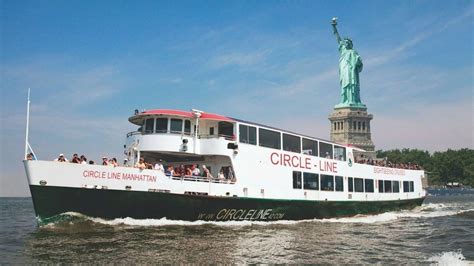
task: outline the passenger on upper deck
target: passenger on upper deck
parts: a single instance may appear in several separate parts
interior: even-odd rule
[[[73,159],[72,157],[71,163],[75,163],[79,164],[80,162],[80,158],[79,160],[78,154],[74,153],[76,154],[73,154]]]
[[[188,165],[185,169],[185,175],[188,176],[192,176],[192,171],[190,167]]]
[[[164,168],[162,163],[163,161],[162,159],[158,159],[160,160],[155,164],[154,169],[157,170],[164,172]]]
[[[102,158],[103,162],[102,160],[102,165],[106,166],[109,165],[107,158],[108,157],[103,156]]]
[[[59,157],[54,160],[54,161],[61,162],[68,162],[67,158],[64,157],[64,154],[60,154]]]
[[[214,178],[210,172],[205,165],[202,165],[203,169],[203,176],[209,178]]]
[[[199,165],[193,164],[191,169],[192,171],[192,175],[195,176],[200,176],[200,172]]]
[[[87,158],[83,155],[80,156],[80,160],[81,162],[79,163],[83,164],[87,164]]]
[[[145,169],[146,167],[146,165],[144,161],[144,158],[140,158],[138,162],[136,163],[135,167],[140,169],[141,170]]]
[[[174,176],[175,174],[174,169],[172,165],[171,165],[169,166],[168,166],[166,171],[165,172],[166,175]]]

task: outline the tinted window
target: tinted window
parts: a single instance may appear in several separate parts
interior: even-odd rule
[[[145,133],[153,133],[154,129],[154,120],[156,119],[152,118],[148,118],[150,119],[146,119],[145,124]]]
[[[301,174],[301,172],[293,171],[293,188],[297,189],[301,189],[302,185]]]
[[[373,193],[374,191],[374,180],[370,179],[366,179],[364,180],[365,182],[365,192],[368,192]]]
[[[392,191],[392,184],[390,183],[393,183],[389,180],[385,180],[384,183],[384,192],[387,193],[391,193]]]
[[[243,125],[239,125],[239,142],[244,143],[249,143],[249,139],[248,126]]]
[[[303,148],[303,153],[309,155],[318,156],[318,142],[313,140],[303,138],[302,142]]]
[[[346,159],[346,148],[334,145],[334,159],[342,161],[345,161]]]
[[[342,176],[335,176],[335,190],[338,191],[344,191],[343,178]]]
[[[399,181],[392,181],[393,191],[395,193],[399,193]]]
[[[325,175],[321,175],[321,191],[334,191],[334,178],[333,176]]]
[[[157,118],[156,121],[156,132],[159,133],[166,133],[168,129],[168,119],[166,118]]]
[[[383,180],[378,180],[378,189],[379,193],[383,193],[384,191],[384,184]]]
[[[233,136],[233,124],[229,122],[222,122],[222,121],[218,123],[218,133],[219,135],[228,136]]]
[[[409,185],[409,181],[403,181],[403,192],[409,192],[410,190]]]
[[[310,173],[303,173],[304,186],[303,184],[304,189],[317,190],[318,190],[319,186],[319,181],[318,174]]]
[[[188,134],[192,133],[191,132],[191,121],[189,120],[185,120],[184,127],[184,132]]]
[[[333,157],[333,151],[332,144],[322,143],[324,142],[319,142],[319,156],[324,158],[328,158],[332,159]]]
[[[354,178],[355,193],[356,192],[364,192],[364,182],[362,178]]]
[[[412,181],[410,181],[410,192],[414,192],[414,182]]]
[[[281,149],[281,134],[278,132],[273,131],[259,128],[259,145],[263,147],[265,147],[277,149]]]
[[[300,137],[295,136],[286,134],[283,134],[283,148],[285,151],[289,151],[299,153],[301,153],[301,141]]]
[[[354,178],[350,177],[348,179],[348,190],[349,192],[353,192],[353,179]]]
[[[171,119],[170,127],[170,131],[173,132],[182,132],[182,127],[183,121],[180,119]]]

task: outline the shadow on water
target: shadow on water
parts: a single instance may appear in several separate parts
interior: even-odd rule
[[[448,197],[433,197],[428,199],[422,207],[411,211],[347,218],[295,222],[267,223],[236,222],[232,223],[198,223],[174,221],[119,219],[108,221],[76,214],[64,214],[54,218],[54,222],[39,227],[35,225],[30,202],[10,202],[5,205],[20,207],[22,213],[8,229],[7,239],[2,240],[2,257],[7,258],[2,262],[49,263],[108,263],[270,263],[426,263],[429,258],[437,254],[460,250],[466,259],[474,260],[472,245],[474,238],[474,196],[460,196],[456,198]]]

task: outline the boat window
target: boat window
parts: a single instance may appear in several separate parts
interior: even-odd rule
[[[210,127],[209,130],[209,135],[212,135],[210,136],[214,135],[214,127]]]
[[[342,176],[335,176],[335,190],[338,191],[344,191],[343,178]]]
[[[239,135],[240,133],[239,140],[242,143],[244,143],[256,145],[256,128],[254,127],[243,125],[239,125]]]
[[[392,191],[392,184],[390,183],[393,183],[389,180],[385,180],[384,183],[384,192],[387,193],[391,193]]]
[[[353,192],[353,179],[354,178],[350,177],[348,179],[348,190],[349,192]]]
[[[374,191],[374,180],[370,179],[366,179],[364,180],[365,182],[365,192],[368,192],[373,193]]]
[[[334,176],[325,175],[321,175],[321,191],[334,191]]]
[[[191,134],[191,121],[189,120],[185,120],[184,127],[184,133],[189,134]]]
[[[301,141],[300,137],[295,136],[286,134],[283,134],[283,150],[292,152],[301,153]]]
[[[392,189],[394,193],[399,193],[399,181],[392,181],[392,183],[393,189]]]
[[[156,119],[152,118],[148,118],[150,119],[146,119],[145,124],[145,134],[148,134],[153,133],[154,129],[154,120]]]
[[[304,189],[313,190],[318,190],[319,188],[319,178],[318,174],[310,173],[303,173],[303,177],[304,183],[303,185]]]
[[[333,157],[333,149],[332,144],[328,144],[323,142],[320,142],[319,145],[319,156],[325,158],[332,159]]]
[[[166,133],[168,130],[168,118],[157,118],[156,121],[156,133]]]
[[[183,123],[182,119],[171,119],[170,127],[170,131],[173,133],[181,133],[183,129],[182,125]]]
[[[342,161],[346,161],[346,148],[344,147],[336,146],[335,144],[334,149],[334,159]]]
[[[318,142],[316,141],[304,138],[303,138],[302,142],[303,148],[303,154],[305,154],[314,156],[318,156]]]
[[[297,189],[301,189],[302,187],[301,172],[297,171],[293,171],[293,188]]]
[[[378,180],[378,189],[379,193],[383,193],[384,191],[384,184],[383,180]]]
[[[403,181],[403,192],[410,192],[409,183],[409,181]]]
[[[414,192],[414,182],[412,181],[410,181],[410,192]]]
[[[234,133],[234,127],[232,123],[228,122],[220,121],[222,122],[218,122],[218,134],[222,136],[224,136],[233,137]]]
[[[364,180],[361,178],[354,178],[355,193],[356,192],[364,192]]]
[[[278,132],[260,128],[259,131],[259,145],[263,147],[265,147],[277,149],[281,149],[281,134]]]

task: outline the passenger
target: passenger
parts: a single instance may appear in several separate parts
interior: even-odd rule
[[[88,164],[93,165],[95,164],[95,162],[91,160],[90,160]]]
[[[71,163],[74,163],[79,164],[81,162],[78,156],[79,155],[75,153],[74,155],[73,153],[73,159],[72,157]]]
[[[60,154],[59,157],[54,160],[54,161],[59,162],[68,162],[67,158],[64,157],[64,154]]]
[[[185,170],[186,176],[192,176],[193,175],[192,172],[191,168],[188,166],[187,166]]]
[[[103,156],[102,158],[103,162],[102,160],[102,165],[106,166],[109,165],[107,158],[108,157]]]
[[[181,172],[180,167],[176,167],[175,169],[174,167],[174,172],[173,176],[181,176]]]
[[[160,158],[156,164],[155,163],[154,169],[160,171],[164,172],[164,168],[162,162],[164,161],[161,159]]]
[[[224,174],[224,170],[223,166],[220,170],[219,174],[218,175],[218,179],[222,180],[226,179],[225,175]]]
[[[108,166],[114,167],[114,163],[112,159],[109,159],[107,163],[108,163],[107,167]]]
[[[83,164],[87,164],[87,158],[83,155],[80,156],[80,160],[81,162],[79,163]]]
[[[210,172],[205,165],[201,166],[203,167],[203,176],[211,179],[214,178]]]
[[[192,171],[192,175],[195,176],[200,176],[200,172],[199,165],[193,164],[191,169]]]
[[[153,170],[151,169],[153,169],[153,165],[150,163],[145,162],[146,168],[147,169]]]
[[[168,166],[166,171],[165,174],[169,176],[174,176],[175,174],[174,170],[172,165],[171,165],[169,166]]]
[[[328,151],[327,153],[326,151],[325,158],[330,159],[331,157]]]
[[[142,170],[146,168],[146,165],[144,161],[144,158],[140,158],[138,162],[136,163],[135,168],[140,168],[138,169]]]
[[[186,174],[186,170],[184,166],[185,165],[180,165],[179,170],[180,176],[185,176]]]
[[[114,167],[118,167],[119,165],[116,158],[112,158],[112,163]]]
[[[30,153],[28,154],[26,159],[29,160],[33,160],[33,156],[32,153]]]

